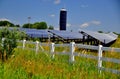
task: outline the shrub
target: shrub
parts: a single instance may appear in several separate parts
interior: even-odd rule
[[[0,47],[0,60],[1,58],[3,62],[9,58],[7,57],[10,57],[13,53],[14,48],[17,47],[17,39],[21,38],[22,36],[20,35],[23,35],[23,32],[21,32],[16,29],[11,29],[11,30],[7,28],[2,28],[0,31],[0,44],[1,42]]]

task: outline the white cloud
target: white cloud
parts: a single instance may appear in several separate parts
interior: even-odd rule
[[[59,27],[56,27],[53,29],[58,30],[59,30]]]
[[[95,21],[91,21],[91,23],[96,25],[100,25],[102,23],[99,21],[97,21],[93,20]]]
[[[50,17],[55,17],[55,14],[51,14]]]
[[[92,20],[94,21],[86,22],[80,25],[81,28],[85,28],[92,25],[100,25],[102,23],[100,21]]]
[[[11,21],[9,19],[5,18],[0,18],[0,21]]]
[[[10,20],[6,18],[0,18],[0,21],[7,21],[11,22],[15,24],[20,24],[19,21],[14,20]]]
[[[41,0],[44,2],[51,2],[55,4],[56,4],[56,5],[61,3],[61,0]]]
[[[55,0],[54,3],[55,4],[60,4],[61,1],[59,0]]]
[[[82,8],[84,8],[88,7],[88,5],[81,5]]]
[[[91,24],[87,22],[80,25],[81,28],[85,28],[89,26]]]
[[[73,26],[69,23],[67,23],[67,27],[70,27]]]

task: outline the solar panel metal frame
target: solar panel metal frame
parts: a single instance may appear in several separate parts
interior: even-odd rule
[[[79,32],[83,32],[92,37],[102,42],[103,43],[107,44],[117,39],[118,36],[112,33],[107,33],[109,34],[103,33],[99,33],[94,31],[90,31],[82,30]]]

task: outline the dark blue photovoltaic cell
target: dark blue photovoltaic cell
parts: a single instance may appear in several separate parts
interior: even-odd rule
[[[49,36],[49,34],[47,30],[42,30],[32,29],[24,28],[20,28],[20,30],[25,32],[28,36],[33,37],[46,38],[50,37]]]
[[[82,39],[83,35],[78,32],[75,32],[65,31],[53,30],[49,30],[49,32],[55,35],[63,38],[64,39]]]
[[[101,41],[101,42],[106,44],[111,42],[117,39],[118,36],[116,34],[112,33],[107,33],[109,34],[104,33],[100,33],[92,31],[81,30],[80,32],[83,32],[87,34],[88,35],[89,35],[94,38],[100,41]]]
[[[41,33],[37,33],[33,32],[35,33],[31,32],[30,32],[25,33],[31,37],[37,37],[44,38],[48,38],[48,34]]]

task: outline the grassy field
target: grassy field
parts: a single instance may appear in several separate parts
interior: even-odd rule
[[[18,49],[19,48],[15,49],[15,54],[14,52],[15,57],[11,57],[9,60],[4,63],[0,62],[0,79],[120,79],[120,74],[115,74],[108,72],[102,71],[101,75],[98,71],[97,66],[97,60],[90,59],[81,57],[75,57],[75,61],[74,64],[69,63],[69,56],[65,55],[55,55],[55,59],[52,59],[48,53],[48,52],[43,51],[39,51],[38,55],[37,53],[36,55],[35,51],[26,50]],[[114,68],[115,69],[120,70],[120,65],[108,62],[103,62],[103,66],[110,68]],[[110,57],[112,57],[120,59],[120,55],[119,53],[107,52],[103,54],[103,56]],[[119,47],[120,49],[120,39],[119,39],[111,46],[114,47]],[[61,51],[64,49],[62,48],[56,48],[56,51]],[[92,53],[88,51],[87,54],[97,55],[97,53]],[[48,49],[47,46],[45,49],[49,50]],[[65,50],[68,50],[66,47]]]

